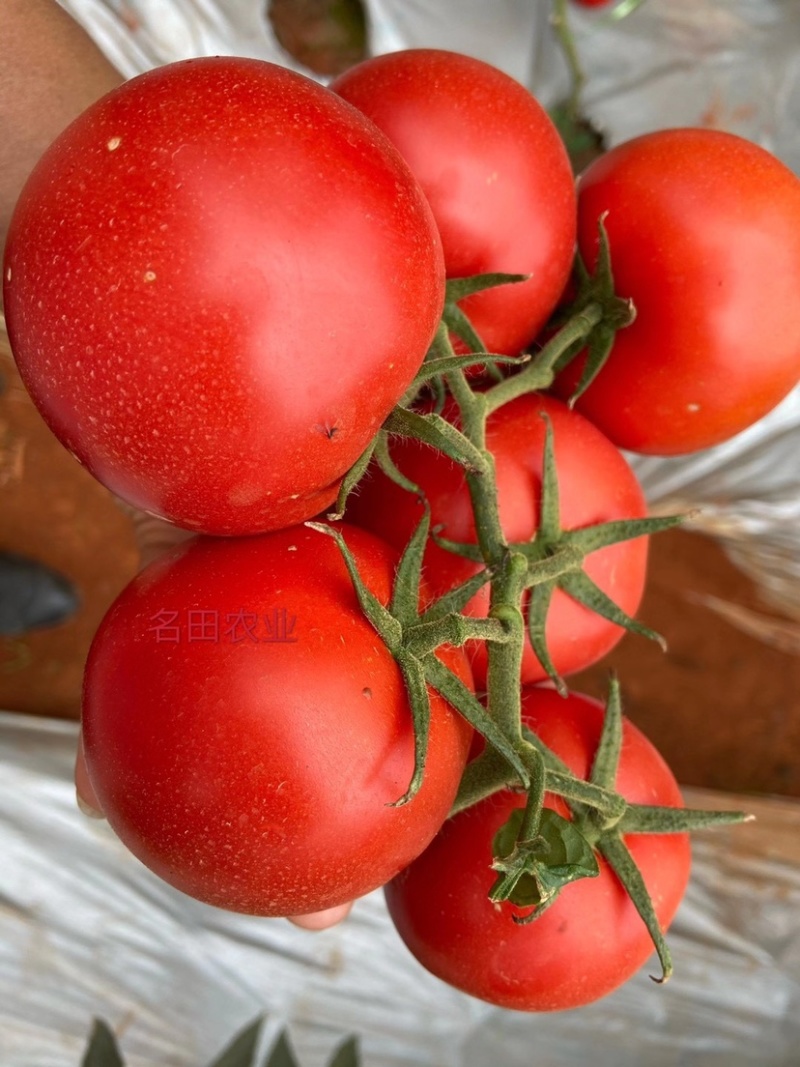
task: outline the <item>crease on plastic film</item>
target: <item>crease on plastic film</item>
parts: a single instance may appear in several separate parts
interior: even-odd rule
[[[697,835],[691,887],[670,934],[677,975],[665,988],[648,981],[656,961],[610,998],[580,1011],[533,1016],[498,1010],[462,995],[425,972],[399,942],[379,893],[360,901],[344,925],[313,935],[285,923],[225,913],[188,899],[161,882],[124,849],[107,826],[84,819],[75,808],[71,772],[78,729],[74,724],[0,713],[0,1062],[5,1067],[65,1067],[79,1063],[93,1015],[101,1015],[120,1032],[129,1067],[199,1067],[224,1045],[234,1031],[263,1011],[268,1014],[267,1042],[287,1024],[304,1067],[320,1067],[346,1032],[360,1034],[365,1067],[530,1067],[532,1050],[547,1067],[572,1067],[591,1047],[595,1067],[684,1064],[735,1067],[789,1067],[800,1033],[800,804],[756,801],[757,827],[727,827]],[[701,806],[742,806],[741,799],[693,792],[688,800]]]

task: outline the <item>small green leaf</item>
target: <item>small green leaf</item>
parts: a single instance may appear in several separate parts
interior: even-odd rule
[[[124,1062],[118,1047],[115,1035],[106,1023],[100,1019],[95,1019],[90,1040],[82,1061],[82,1067],[124,1067]]]
[[[279,1036],[269,1055],[268,1059],[264,1062],[264,1067],[300,1067],[294,1054],[287,1035],[284,1030]]]
[[[259,1017],[238,1034],[233,1040],[213,1062],[209,1067],[253,1067],[255,1055],[263,1025],[263,1017]]]
[[[358,1039],[354,1037],[350,1037],[343,1043],[334,1055],[327,1067],[360,1067],[361,1062],[359,1052]]]

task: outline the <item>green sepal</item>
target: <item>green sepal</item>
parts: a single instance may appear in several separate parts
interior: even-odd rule
[[[458,542],[442,537],[438,532],[438,528],[431,533],[432,539],[437,546],[450,553],[475,563],[483,563],[484,559],[480,547],[476,544],[462,542]]]
[[[362,580],[355,560],[340,531],[321,523],[309,521],[303,525],[331,537],[335,540],[340,551],[349,574],[360,606],[369,621],[382,638],[390,651],[394,656],[402,643],[402,627],[400,623],[369,589]]]
[[[636,310],[632,301],[617,296],[615,292],[609,241],[603,214],[598,219],[598,252],[594,274],[590,274],[580,254],[576,254],[574,274],[578,283],[578,294],[573,304],[562,313],[566,319],[592,305],[601,305],[602,317],[588,336],[586,361],[577,387],[568,402],[571,407],[597,376],[610,355],[617,330],[627,327],[635,320]],[[562,353],[556,364],[557,370],[561,370],[569,361],[566,353]],[[581,350],[573,346],[569,354],[572,359]]]
[[[557,541],[561,533],[559,491],[554,446],[554,438],[551,419],[543,412],[541,416],[545,423],[545,438],[543,452],[539,525],[536,538],[551,543]]]
[[[422,663],[416,657],[404,652],[399,652],[395,657],[402,672],[414,729],[414,767],[411,780],[405,793],[395,801],[389,803],[388,807],[400,807],[412,800],[422,785],[427,754],[430,729],[430,698],[426,682],[426,674]]]
[[[447,279],[446,286],[445,305],[453,304],[467,297],[479,292],[509,284],[515,284],[524,282],[530,279],[531,274],[520,274],[496,272],[491,272],[466,277]]]
[[[263,1067],[300,1067],[295,1056],[287,1035],[283,1030],[278,1037]]]
[[[418,440],[436,449],[467,470],[476,473],[483,473],[486,469],[486,461],[482,453],[451,423],[436,413],[421,414],[402,407],[396,407],[384,423],[384,427],[389,433]]]
[[[389,446],[389,436],[386,431],[381,430],[376,440],[374,454],[374,461],[386,477],[405,490],[419,497],[423,495],[419,487],[404,475],[397,466],[392,458]]]
[[[559,581],[560,588],[584,606],[619,626],[654,641],[665,651],[667,647],[665,639],[660,634],[629,616],[582,571],[577,571],[562,577]]]
[[[423,514],[402,554],[395,572],[392,595],[389,607],[390,612],[404,628],[415,624],[419,618],[420,587],[423,562],[430,524],[430,511],[426,503],[423,508]]]
[[[725,825],[732,825],[752,821],[755,817],[742,811],[715,811],[677,807],[653,806],[630,804],[616,827],[619,833],[624,834],[634,833],[659,834],[685,833]]]
[[[412,384],[418,388],[436,378],[453,372],[489,362],[506,364],[514,366],[524,366],[530,362],[531,355],[511,356],[483,351],[475,351],[465,355],[454,354],[433,358],[423,363]]]
[[[612,675],[609,682],[609,690],[604,713],[601,734],[594,756],[589,779],[591,783],[610,791],[614,791],[621,752],[623,725],[619,682],[616,675]]]
[[[607,361],[613,346],[616,330],[605,325],[601,325],[591,334],[587,347],[587,354],[578,384],[568,399],[568,406],[572,408],[596,378]]]
[[[432,622],[454,612],[460,612],[475,595],[490,581],[492,574],[491,569],[485,568],[475,574],[434,601],[423,613],[420,621],[424,623]]]
[[[429,684],[463,716],[508,763],[517,775],[521,784],[527,788],[530,782],[528,770],[514,746],[500,729],[474,694],[455,674],[433,655],[429,655],[424,658],[425,675]]]
[[[485,345],[467,316],[458,305],[458,301],[482,291],[503,285],[523,282],[529,279],[530,275],[495,273],[488,273],[464,278],[449,279],[446,284],[445,300],[442,321],[448,329],[465,343],[473,354],[485,352]],[[494,354],[487,354],[487,361],[494,361]]]
[[[554,664],[550,655],[546,639],[546,623],[555,583],[551,581],[536,585],[532,588],[529,598],[527,612],[527,630],[531,646],[540,664],[554,684],[561,697],[567,696],[567,686]]]
[[[233,1038],[231,1042],[213,1062],[209,1067],[253,1067],[256,1053],[264,1021],[262,1017],[258,1017]]]
[[[650,976],[658,983],[666,982],[672,974],[673,968],[671,954],[667,944],[651,898],[643,877],[630,852],[619,834],[613,832],[598,841],[597,847],[625,889],[648,930],[657,952],[663,975],[657,978]]]
[[[95,1019],[89,1042],[81,1063],[81,1067],[125,1067],[114,1033],[103,1019]]]
[[[665,516],[654,516],[637,519],[612,520],[607,522],[562,532],[561,542],[576,548],[584,555],[605,547],[641,537],[658,533],[677,526],[686,521],[689,516],[685,514]]]
[[[549,808],[544,808],[539,819],[537,839],[527,844],[517,842],[524,816],[524,809],[518,808],[495,836],[493,846],[496,859],[492,866],[501,873],[488,896],[493,901],[507,899],[519,907],[534,907],[540,915],[543,907],[550,904],[565,885],[585,877],[596,877],[599,873],[599,865],[593,848],[574,823]]]
[[[346,504],[350,494],[360,481],[367,469],[382,432],[379,431],[352,467],[348,470],[343,479],[337,495],[334,511],[328,513],[327,517],[331,521],[338,521],[344,516],[346,509]]]

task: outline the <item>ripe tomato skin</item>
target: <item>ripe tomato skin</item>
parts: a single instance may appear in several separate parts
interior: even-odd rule
[[[162,878],[189,895],[227,909],[262,915],[302,915],[343,904],[385,883],[426,846],[448,813],[466,761],[472,730],[440,697],[433,695],[430,747],[424,784],[414,799],[402,807],[390,807],[408,788],[413,766],[413,728],[399,668],[359,609],[336,543],[321,533],[300,527],[257,538],[220,541],[198,538],[151,565],[122,593],[101,625],[90,652],[84,686],[83,737],[89,778],[109,822],[131,851]],[[367,585],[386,602],[397,553],[366,532],[344,528]],[[256,615],[255,641],[239,626],[236,640],[223,632],[228,615]],[[449,648],[440,655],[467,684],[472,684],[463,652]],[[188,640],[189,610],[210,634],[217,617],[218,640]],[[265,618],[286,629],[295,642],[269,642]],[[182,629],[179,643],[163,639],[172,611]]]
[[[618,519],[640,518],[646,514],[646,504],[637,479],[620,453],[589,421],[551,397],[530,394],[505,405],[490,416],[487,425],[487,447],[495,457],[501,524],[510,543],[530,541],[538,527],[545,423],[540,413],[548,414],[553,428],[562,528],[571,529]],[[432,527],[441,526],[442,537],[459,542],[477,543],[467,482],[453,461],[416,442],[394,440],[391,455],[402,472],[423,491],[430,504]],[[554,590],[546,626],[548,648],[556,669],[564,675],[583,669],[610,651],[622,636],[624,630],[584,607],[560,590]],[[348,502],[347,519],[374,532],[399,548],[407,542],[423,511],[416,497],[394,484],[374,465]],[[587,557],[585,571],[630,616],[637,611],[643,593],[647,566],[647,537],[642,537],[598,550]],[[478,566],[431,543],[426,550],[425,577],[434,596],[442,595],[478,570]],[[541,681],[547,676],[527,639],[521,668],[523,683]],[[476,642],[470,649],[476,685],[485,686],[487,663],[485,644]],[[466,612],[480,617],[489,611],[488,585],[467,604]],[[445,415],[455,421],[453,409],[445,409]]]
[[[710,447],[738,433],[772,409],[800,380],[800,180],[764,149],[731,134],[706,129],[674,129],[648,134],[616,147],[591,165],[579,180],[579,248],[592,264],[597,256],[597,218],[605,212],[616,291],[636,304],[637,321],[618,333],[608,362],[577,406],[620,447],[653,454],[679,454]],[[563,376],[558,393],[567,395],[577,380],[578,366],[574,363]]]
[[[654,950],[647,930],[619,881],[600,856],[600,876],[571,883],[541,916],[526,926],[515,924],[511,916],[530,912],[510,904],[492,905],[486,896],[496,877],[490,868],[493,837],[515,808],[524,805],[524,795],[504,790],[447,821],[430,846],[384,889],[391,916],[408,949],[433,974],[471,995],[503,1007],[526,1011],[550,1011],[583,1006],[609,993],[635,974]],[[602,726],[603,706],[577,693],[563,699],[548,688],[523,689],[523,709],[526,722],[577,776],[588,777]],[[626,843],[643,875],[663,928],[671,921],[684,894],[689,877],[690,848],[687,834],[627,835]],[[626,720],[616,789],[631,802],[682,807],[681,793],[667,765],[645,736]]]
[[[343,73],[331,87],[370,117],[394,142],[419,181],[431,205],[442,237],[448,278],[455,278],[493,271],[533,275],[529,281],[476,294],[461,303],[490,352],[515,354],[527,345],[549,317],[566,283],[574,255],[576,216],[574,181],[566,150],[548,115],[528,90],[501,71],[477,59],[435,49],[413,49],[372,58]]]
[[[218,56],[176,63],[142,74],[105,97],[76,120],[45,154],[23,192],[11,225],[4,271],[6,313],[12,345],[27,387],[60,440],[106,485],[131,503],[191,529],[216,534],[244,534],[286,526],[316,514],[334,500],[341,477],[357,458],[417,371],[432,338],[443,304],[444,268],[438,232],[423,194],[395,149],[375,127],[340,98],[300,75],[261,61]]]

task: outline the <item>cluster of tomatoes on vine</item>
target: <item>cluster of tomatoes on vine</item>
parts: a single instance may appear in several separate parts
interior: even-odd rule
[[[9,335],[23,378],[54,433],[98,479],[129,503],[201,535],[147,567],[113,604],[92,645],[84,685],[83,740],[91,784],[114,830],[141,860],[178,889],[217,906],[262,915],[297,915],[334,907],[386,884],[391,916],[413,953],[436,974],[479,998],[527,1011],[579,1006],[609,992],[641,967],[656,942],[665,976],[671,967],[662,934],[683,896],[690,867],[686,830],[731,817],[685,810],[671,771],[621,711],[615,684],[606,707],[568,689],[562,678],[602,658],[628,628],[655,637],[635,618],[645,579],[648,534],[674,521],[647,518],[643,493],[619,448],[666,454],[709,448],[766,414],[800,378],[800,182],[764,150],[730,135],[701,130],[661,131],[618,146],[590,167],[576,188],[564,148],[547,115],[527,89],[485,63],[448,52],[416,49],[366,61],[326,87],[256,59],[212,58],[173,64],[135,78],[88,109],[50,148],[27,183],[13,218],[2,271]]]

